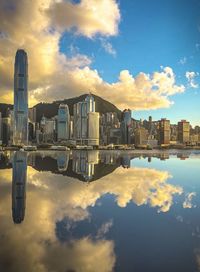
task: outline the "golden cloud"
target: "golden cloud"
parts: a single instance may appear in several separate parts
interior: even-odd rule
[[[84,93],[92,92],[108,100],[117,106],[122,109],[128,107],[135,110],[164,108],[169,107],[172,103],[170,96],[184,91],[184,86],[177,86],[175,75],[170,67],[162,68],[161,72],[156,72],[151,75],[140,73],[134,77],[128,70],[121,71],[117,82],[111,83],[104,81],[97,71],[90,67],[92,60],[87,56],[73,51],[73,57],[68,57],[59,51],[59,42],[62,35],[65,30],[73,31],[75,26],[75,33],[83,35],[87,37],[93,37],[97,34],[105,36],[117,35],[120,18],[120,13],[119,8],[115,0],[82,0],[78,5],[68,1],[37,0],[33,1],[21,0],[16,1],[12,0],[2,0],[0,3],[0,16],[1,20],[0,33],[0,102],[13,103],[13,74],[14,58],[16,50],[21,47],[28,52],[29,72],[29,107],[41,101],[49,102],[53,100],[66,98],[80,95]],[[113,50],[111,43],[108,50]]]

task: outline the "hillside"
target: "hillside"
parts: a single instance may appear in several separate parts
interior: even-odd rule
[[[88,94],[85,94],[78,97],[71,98],[52,102],[53,103],[40,103],[34,106],[37,110],[37,122],[39,122],[44,114],[45,117],[50,118],[56,115],[57,115],[58,109],[60,104],[63,103],[68,105],[69,107],[70,115],[73,115],[73,106],[74,104],[84,100],[87,95]],[[121,111],[114,105],[98,96],[92,94],[95,99],[96,105],[96,111],[101,113],[112,112],[116,112],[118,116],[118,117],[121,121]],[[0,103],[0,112],[2,112],[3,116],[5,115],[7,108],[13,109],[12,108],[14,107],[12,105],[4,104]]]

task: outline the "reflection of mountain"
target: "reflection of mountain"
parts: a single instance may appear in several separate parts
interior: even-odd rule
[[[21,223],[24,219],[25,211],[26,191],[27,170],[27,153],[19,151],[17,151],[14,155],[13,161],[13,165],[12,186],[12,214],[14,223],[18,223],[17,224]]]

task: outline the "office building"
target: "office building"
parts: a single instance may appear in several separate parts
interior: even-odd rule
[[[184,144],[189,142],[190,140],[190,123],[185,120],[180,120],[182,121],[178,122],[178,140],[179,142]]]
[[[74,132],[74,139],[78,144],[82,144],[97,145],[98,142],[99,144],[99,114],[95,112],[95,101],[92,95],[88,95],[85,99],[85,100],[74,105],[73,113],[74,117],[73,116]]]
[[[147,144],[148,135],[148,131],[143,127],[135,129],[135,144],[136,146],[141,145]]]
[[[2,115],[0,111],[0,145],[2,145]]]
[[[11,121],[10,117],[3,117],[2,120],[2,141],[3,145],[9,145],[10,143],[11,127]]]
[[[70,136],[70,117],[68,105],[62,104],[59,107],[57,121],[57,135],[58,141],[64,141],[69,140]]]
[[[37,113],[36,108],[37,107],[31,107],[33,108],[29,108],[28,113],[29,121],[32,123],[36,123],[37,114],[36,116]]]
[[[171,134],[170,121],[164,118],[159,121],[159,130],[158,132],[159,144],[170,144],[170,136]]]
[[[99,145],[99,113],[95,112],[89,112],[88,115],[88,145],[97,146]]]
[[[16,54],[15,60],[14,77],[14,119],[13,140],[13,144],[21,146],[22,145],[27,145],[28,143],[28,62],[27,55],[25,51],[21,49],[19,49]]]
[[[127,111],[127,109],[123,111],[122,116],[121,128],[122,134],[122,143],[125,144],[131,144],[131,136],[132,130],[131,126],[132,122],[131,114],[131,110],[129,108]]]

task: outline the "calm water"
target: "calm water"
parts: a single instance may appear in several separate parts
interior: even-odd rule
[[[47,152],[26,153],[21,152],[0,154],[0,271],[15,272],[106,272],[114,271],[127,272],[159,271],[168,272],[187,272],[200,271],[200,152],[168,153],[153,154],[148,156],[133,153],[119,152],[78,151],[70,152]]]

